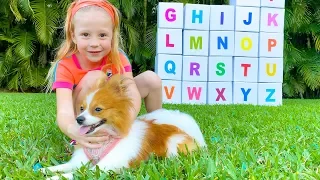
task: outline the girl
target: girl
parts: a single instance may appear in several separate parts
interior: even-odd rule
[[[65,40],[62,44],[57,54],[57,57],[50,69],[47,78],[48,82],[48,89],[56,90],[57,108],[57,123],[62,132],[74,140],[81,145],[90,148],[97,148],[101,147],[100,143],[109,139],[100,132],[97,137],[83,136],[79,135],[79,128],[75,119],[76,113],[75,104],[79,103],[98,77],[104,76],[106,79],[116,73],[120,73],[124,76],[134,79],[134,83],[130,83],[129,95],[133,98],[135,111],[132,111],[132,119],[136,118],[140,110],[142,97],[144,100],[147,112],[153,111],[162,107],[162,88],[161,79],[153,72],[147,71],[133,78],[131,66],[124,52],[119,50],[120,32],[119,27],[120,23],[118,10],[106,0],[77,0],[69,6],[65,23]]]

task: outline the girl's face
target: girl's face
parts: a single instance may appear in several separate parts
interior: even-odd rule
[[[92,62],[89,64],[98,64],[102,59],[105,56],[111,51],[111,43],[113,35],[113,26],[111,18],[108,13],[100,9],[92,8],[85,11],[78,11],[74,17],[73,22],[74,27],[73,40],[76,45],[81,57],[78,59],[84,63],[86,63],[82,61]]]

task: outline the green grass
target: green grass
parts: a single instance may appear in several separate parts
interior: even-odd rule
[[[118,175],[110,173],[103,175],[118,179],[230,179],[319,179],[320,155],[319,141],[320,133],[319,129],[320,117],[320,100],[284,100],[283,107],[264,107],[245,105],[205,106],[171,105],[163,105],[167,108],[179,109],[193,115],[199,123],[208,145],[208,151],[199,152],[189,156],[184,156],[174,159],[161,159],[153,158],[136,169],[129,169]],[[55,94],[35,94],[1,93],[0,98],[0,125],[1,129],[0,138],[0,179],[42,179],[43,175],[33,171],[32,167],[37,161],[43,166],[49,166],[69,160],[71,149],[67,144],[68,140],[59,130],[55,123]],[[88,171],[84,166],[77,172],[76,177],[90,179],[95,179],[97,173]]]

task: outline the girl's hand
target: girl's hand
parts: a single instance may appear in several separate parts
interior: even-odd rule
[[[104,142],[108,140],[109,138],[107,134],[107,133],[101,131],[96,133],[93,135],[80,135],[79,130],[79,126],[75,124],[71,124],[70,126],[69,124],[68,130],[69,136],[76,141],[76,143],[88,148],[92,148],[93,149],[102,147],[102,142]]]

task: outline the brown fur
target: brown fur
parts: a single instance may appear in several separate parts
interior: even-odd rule
[[[186,153],[193,150],[197,147],[196,144],[191,137],[187,135],[187,134],[176,127],[171,125],[163,124],[155,124],[148,120],[145,120],[149,127],[145,136],[145,140],[144,138],[143,141],[142,147],[137,158],[133,159],[129,164],[130,167],[133,167],[139,164],[140,162],[145,160],[149,158],[150,154],[153,153],[157,156],[160,157],[167,157],[167,148],[168,148],[167,144],[170,137],[177,135],[182,135],[186,136],[184,142],[178,145],[178,152],[183,152],[181,153],[188,154]]]

